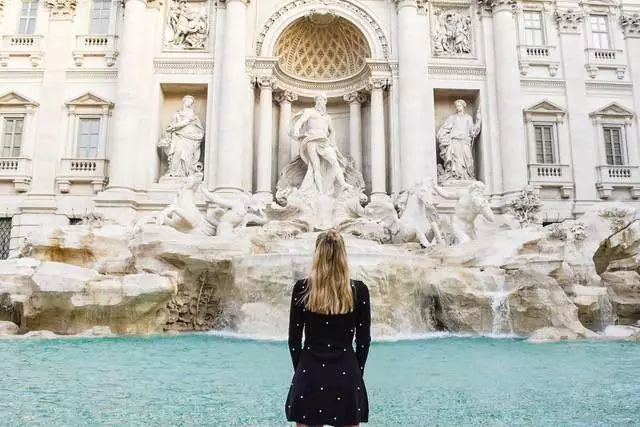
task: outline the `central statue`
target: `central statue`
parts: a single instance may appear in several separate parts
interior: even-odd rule
[[[360,171],[356,170],[352,159],[343,156],[336,145],[334,129],[331,118],[327,111],[327,95],[320,94],[314,97],[314,106],[303,110],[293,117],[289,131],[289,136],[299,144],[299,155],[295,158],[281,171],[277,186],[276,201],[279,205],[302,212],[306,222],[319,229],[330,227],[337,224],[348,216],[347,212],[353,204],[361,203],[366,201],[364,180]]]
[[[294,123],[291,130],[291,137],[299,142],[300,156],[307,166],[307,170],[300,189],[305,192],[310,186],[315,186],[315,190],[320,194],[331,194],[334,190],[338,191],[351,188],[345,180],[346,161],[338,149],[335,142],[335,133],[331,119],[326,110],[327,99],[325,95],[317,95],[314,107],[305,109],[294,117]],[[338,187],[334,188],[337,182]]]

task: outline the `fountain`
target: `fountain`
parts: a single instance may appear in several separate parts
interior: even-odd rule
[[[328,227],[338,228],[345,236],[353,276],[366,282],[371,291],[374,335],[391,337],[437,332],[498,335],[592,337],[612,324],[633,325],[640,319],[638,256],[640,229],[635,209],[620,203],[597,204],[579,219],[543,227],[532,223],[538,202],[533,189],[527,187],[514,205],[514,213],[495,215],[483,194],[484,184],[474,181],[459,185],[456,193],[431,181],[417,183],[394,198],[378,197],[368,202],[361,173],[336,148],[323,106],[324,98],[318,96],[315,107],[296,116],[293,131],[302,151],[281,173],[275,203],[260,196],[211,194],[204,185],[197,169],[187,177],[175,204],[132,225],[119,224],[94,213],[77,226],[42,228],[30,235],[16,258],[0,262],[0,320],[15,322],[21,331],[47,330],[60,334],[78,334],[96,327],[107,327],[117,334],[142,334],[169,331],[223,330],[262,336],[283,336],[286,332],[291,285],[307,273],[317,232]],[[444,199],[455,199],[455,210],[446,217],[436,208]],[[208,214],[197,208],[201,200],[209,201]]]

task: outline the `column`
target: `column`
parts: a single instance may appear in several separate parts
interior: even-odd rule
[[[628,58],[629,73],[633,86],[632,91],[634,110],[636,117],[636,129],[640,137],[640,14],[637,13],[633,15],[629,13],[623,13],[620,19],[620,24],[622,28],[625,40],[626,47],[626,51]]]
[[[598,158],[597,152],[599,141],[594,140],[593,123],[590,119],[585,84],[585,71],[584,40],[581,32],[583,24],[584,17],[581,11],[556,11],[556,18],[559,34],[559,45],[565,82],[566,102],[566,108],[569,113],[568,124],[570,138],[571,165],[574,179],[576,204],[574,208],[575,213],[582,213],[597,196],[594,180]]]
[[[110,176],[108,190],[116,191],[120,193],[134,191],[139,158],[132,154],[132,150],[136,150],[148,134],[148,129],[141,125],[139,116],[149,94],[140,88],[144,81],[144,67],[140,62],[140,58],[144,57],[148,47],[143,36],[141,38],[139,31],[145,24],[146,0],[125,0],[125,7],[124,20],[122,27],[122,34],[119,38],[118,79],[113,121],[113,132],[110,139],[109,172]]]
[[[246,138],[246,130],[244,124],[245,105],[246,97],[238,94],[244,94],[246,89],[246,67],[245,63],[246,35],[246,15],[248,0],[226,0],[225,25],[221,58],[221,76],[220,105],[218,125],[216,173],[216,192],[242,192],[243,174],[243,142]]]
[[[385,122],[383,100],[383,91],[387,85],[387,81],[383,79],[372,79],[369,86],[371,93],[371,142],[370,146],[371,152],[371,199],[373,202],[387,198],[386,187],[386,160],[385,129],[384,124]]]
[[[366,101],[366,97],[364,94],[357,92],[353,92],[344,96],[345,101],[349,104],[350,108],[349,131],[349,156],[354,160],[355,167],[358,171],[362,171],[362,121],[361,104]]]
[[[405,189],[412,186],[417,182],[436,175],[435,142],[432,129],[426,129],[424,117],[424,89],[426,78],[426,49],[415,49],[416,43],[424,42],[423,37],[422,22],[418,13],[416,0],[394,0],[396,4],[398,17],[397,25],[398,37],[397,46],[399,67],[398,86],[398,113],[400,162],[401,166],[400,177],[401,188]]]
[[[493,18],[493,34],[496,94],[498,109],[498,129],[502,163],[503,191],[506,194],[519,191],[528,183],[526,142],[522,114],[522,105],[519,68],[518,64],[517,33],[514,15],[517,0],[497,0],[491,3]]]
[[[257,150],[257,194],[260,199],[266,202],[272,201],[272,192],[271,192],[273,139],[273,131],[272,127],[273,121],[273,86],[274,82],[271,77],[257,78],[257,85],[260,90],[259,130]]]
[[[297,141],[294,141],[289,135],[290,126],[292,118],[292,103],[298,99],[297,95],[289,91],[281,91],[276,96],[276,100],[279,104],[279,125],[278,148],[278,173],[280,173],[285,166],[299,154],[298,151]]]

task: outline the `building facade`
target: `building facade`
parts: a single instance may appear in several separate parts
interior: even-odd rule
[[[44,223],[67,224],[95,211],[127,223],[169,204],[184,178],[168,140],[183,119],[191,122],[181,144],[195,143],[190,154],[210,190],[226,193],[250,192],[271,201],[280,172],[298,153],[290,134],[291,121],[320,94],[326,95],[337,146],[363,174],[369,195],[384,197],[430,179],[455,187],[475,178],[484,182],[493,207],[499,210],[528,183],[538,188],[545,204],[543,219],[550,222],[579,216],[589,205],[605,200],[621,200],[636,204],[640,193],[640,1],[454,0],[431,1],[401,0],[165,0],[0,0],[0,256],[18,247],[29,230]],[[459,105],[470,134],[460,137],[454,115]]]

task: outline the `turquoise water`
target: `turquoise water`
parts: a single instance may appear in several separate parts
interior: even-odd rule
[[[244,340],[207,335],[168,337],[38,340],[0,340],[0,363],[2,367],[0,421],[2,425],[45,425],[49,426],[104,425],[140,426],[145,425],[284,426],[283,405],[292,371],[285,343]],[[626,342],[610,343],[586,342],[533,345],[519,340],[475,338],[441,338],[415,341],[373,343],[365,378],[368,386],[371,409],[370,426],[640,426],[640,345]]]

